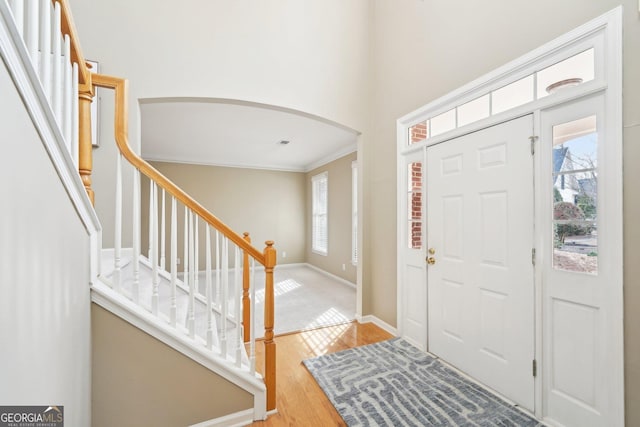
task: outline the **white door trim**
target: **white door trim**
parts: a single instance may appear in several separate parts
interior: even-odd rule
[[[623,275],[622,166],[622,7],[620,6],[529,53],[406,115],[397,121],[398,201],[398,237],[402,236],[404,206],[401,202],[404,156],[417,151],[426,151],[427,146],[441,142],[528,114],[533,113],[536,132],[539,136],[542,130],[540,120],[542,111],[599,93],[605,96],[606,138],[609,152],[602,170],[607,172],[610,183],[608,196],[619,214],[609,217],[611,238],[621,243],[615,248],[615,258],[620,261],[613,267],[611,291],[608,302],[607,330],[611,339],[610,356],[613,365],[609,367],[610,375],[607,408],[607,425],[624,426],[624,346],[623,323]],[[412,126],[529,75],[592,47],[595,51],[595,76],[593,80],[542,98],[464,126],[457,127],[449,131],[408,146],[407,134]],[[543,321],[542,297],[545,285],[542,279],[541,259],[538,251],[535,270],[536,358],[542,364]],[[403,336],[403,320],[402,293],[405,289],[402,269],[398,268],[398,335]],[[541,220],[545,214],[538,202],[545,196],[544,189],[536,182],[535,196],[536,200],[535,229],[540,231],[545,223]],[[542,405],[543,400],[542,376],[539,372],[535,382],[536,407],[535,414],[541,420],[544,416]],[[540,156],[535,157],[534,172],[537,180],[541,173]],[[401,246],[403,239],[398,238],[398,266],[403,265]],[[536,246],[541,247],[542,243],[537,236]]]

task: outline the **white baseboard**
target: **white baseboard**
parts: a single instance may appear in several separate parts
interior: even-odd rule
[[[357,288],[356,284],[352,283],[347,280],[326,271],[318,267],[308,263],[297,264],[299,265],[303,265],[312,269],[332,279],[352,288],[355,289]]]
[[[397,337],[397,329],[373,315],[367,315],[361,317],[357,319],[360,323],[373,323],[377,326],[381,328],[391,334]]]
[[[249,425],[253,423],[253,409],[248,409],[243,411],[238,412],[221,417],[205,421],[189,426],[190,427],[239,427]]]
[[[276,264],[276,269],[283,269],[294,268],[298,267],[307,266],[307,263],[290,263],[286,264]]]

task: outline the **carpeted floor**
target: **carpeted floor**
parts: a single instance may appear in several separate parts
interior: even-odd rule
[[[349,322],[355,320],[356,304],[356,289],[303,264],[295,265],[289,265],[284,264],[276,267],[274,274],[275,313],[274,334],[283,334]],[[256,288],[256,305],[255,316],[257,337],[262,337],[264,333],[264,291],[265,279],[264,270],[259,268],[255,273],[254,277]],[[200,272],[199,279],[201,293],[205,294],[205,272]],[[230,295],[230,304],[232,308],[234,296]],[[229,281],[233,284],[233,279],[231,275]]]
[[[543,425],[528,415],[505,402],[483,388],[465,378],[444,364],[399,338],[317,357],[303,362],[342,417],[348,426],[471,426],[534,427]]]

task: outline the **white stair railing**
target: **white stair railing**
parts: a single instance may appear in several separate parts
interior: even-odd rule
[[[113,289],[130,299],[195,345],[207,349],[253,377],[256,373],[256,334],[252,313],[255,308],[255,283],[251,281],[250,267],[255,267],[255,261],[264,266],[265,276],[264,321],[264,378],[267,391],[267,410],[275,410],[275,368],[276,346],[273,338],[274,304],[273,272],[276,262],[276,252],[272,241],[267,241],[263,253],[252,246],[247,233],[244,238],[232,230],[172,182],[132,151],[128,143],[126,126],[127,108],[127,82],[123,79],[92,73],[93,86],[115,90],[115,139],[119,150],[126,161],[115,168],[120,176],[115,183],[123,182],[122,175],[133,173],[133,225],[138,221],[147,222],[147,227],[133,226],[133,236],[114,236],[114,252],[122,254],[122,241],[131,241],[138,261],[130,268],[114,264],[113,271],[119,271],[119,286],[112,285]],[[116,189],[116,216],[122,216],[122,191]],[[144,257],[139,250],[143,241],[148,242],[148,257]],[[166,261],[165,246],[170,247],[170,259]],[[203,289],[200,285],[201,272],[206,283]],[[113,227],[119,235],[123,232],[122,227]],[[215,229],[215,238],[211,241],[211,229]],[[170,271],[166,271],[163,265],[170,265]],[[200,266],[205,266],[205,271],[199,272]],[[142,194],[147,187],[149,195]],[[179,261],[178,253],[184,257]],[[139,264],[145,266],[136,270]]]
[[[48,104],[57,122],[67,148],[76,166],[79,162],[79,108],[78,101],[79,79],[79,66],[72,58],[72,42],[67,34],[62,34],[62,17],[60,3],[49,0],[0,0],[8,6],[12,14],[15,26],[22,39],[31,61],[34,71],[37,75]]]
[[[256,335],[252,312],[247,326],[249,339],[245,343],[243,309],[243,280],[245,268],[244,250],[217,230],[215,230],[190,208],[158,186],[156,182],[140,176],[140,172],[118,155],[116,161],[114,237],[114,255],[112,272],[106,279],[112,288],[175,329],[177,333],[184,333],[195,343],[232,362],[235,366],[255,375]],[[132,250],[129,263],[124,254],[130,253],[121,246],[128,240],[123,235],[123,175],[129,171],[125,169],[133,169]],[[251,300],[251,311],[255,310],[255,285],[247,289]],[[147,257],[140,253],[142,238],[148,245]],[[147,224],[145,236],[141,236],[141,222]],[[245,257],[251,260],[247,269],[256,267],[254,258]],[[170,247],[168,260],[162,252],[166,246]],[[201,288],[201,274],[205,284]],[[182,260],[178,260],[178,254],[182,254]],[[204,264],[204,271],[198,270]]]

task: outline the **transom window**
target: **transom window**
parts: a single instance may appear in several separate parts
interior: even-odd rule
[[[590,81],[595,79],[595,52],[593,47],[578,54],[565,59],[509,84],[491,91],[439,114],[433,116],[410,127],[407,139],[407,145],[411,145],[424,140],[503,112],[554,94],[563,89]]]

